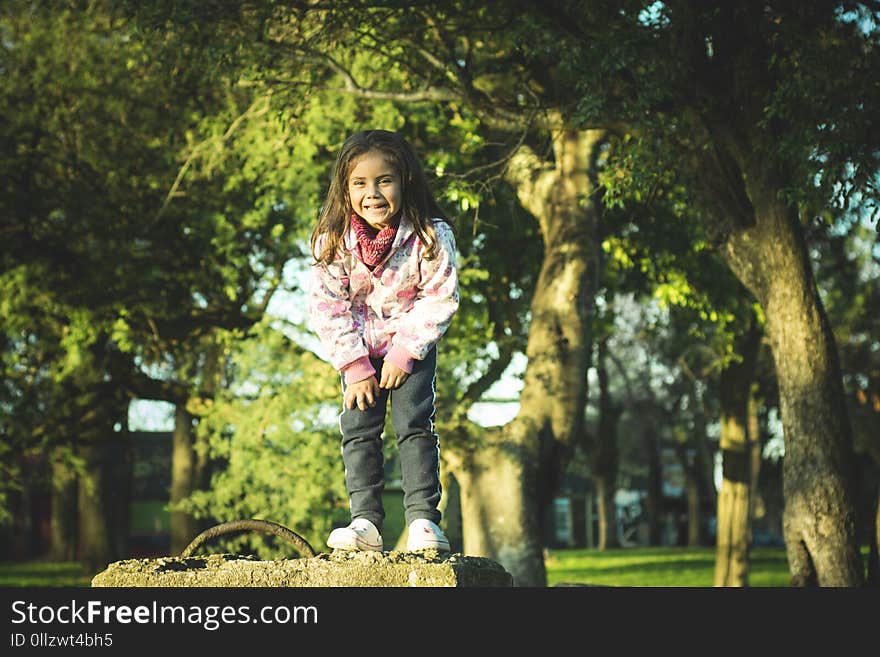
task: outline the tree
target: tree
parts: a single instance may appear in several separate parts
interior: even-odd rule
[[[334,372],[330,366],[288,338],[268,319],[235,343],[230,372],[230,385],[218,391],[198,426],[198,433],[205,436],[211,457],[225,466],[216,470],[208,489],[193,492],[183,506],[197,516],[208,516],[219,521],[260,518],[280,523],[299,533],[314,546],[321,546],[333,526],[347,516],[348,508],[337,444],[338,389]],[[226,551],[244,546],[265,558],[277,553],[258,536],[247,536],[223,547]]]
[[[757,480],[756,463],[759,463],[760,441],[749,421],[758,351],[760,347],[761,332],[755,317],[749,331],[738,337],[736,351],[741,360],[728,363],[719,375],[719,391],[722,424],[720,442],[722,453],[722,482],[718,504],[717,525],[715,586],[746,586],[748,582],[749,557],[752,535],[751,529]]]
[[[27,450],[73,446],[80,462],[80,557],[92,570],[121,554],[125,530],[125,473],[114,484],[105,464],[126,459],[109,459],[109,450],[126,445],[127,405],[132,397],[163,399],[183,406],[203,396],[205,346],[215,340],[217,333],[247,327],[258,321],[281,278],[281,268],[294,249],[294,198],[281,199],[277,184],[291,171],[277,165],[288,156],[281,137],[287,128],[270,109],[270,99],[208,76],[197,51],[171,65],[157,57],[157,43],[141,39],[119,14],[97,5],[64,7],[56,11],[21,2],[3,7],[3,101],[3,188],[0,206],[4,239],[0,285],[4,291],[3,337],[5,374],[3,421],[12,449],[3,456],[14,476],[16,459]],[[247,142],[247,155],[218,158],[234,136]],[[247,122],[264,122],[258,130],[247,130]],[[203,129],[211,138],[197,139]]]
[[[515,146],[503,161],[506,177],[539,220],[550,274],[560,262],[571,266],[573,286],[564,313],[554,314],[552,277],[541,276],[535,291],[530,334],[533,338],[520,420],[489,436],[493,470],[471,461],[474,491],[481,488],[484,473],[488,490],[509,489],[513,506],[522,509],[513,532],[490,523],[472,529],[474,551],[498,557],[522,583],[539,583],[544,579],[534,520],[571,447],[585,397],[585,382],[566,379],[570,371],[540,371],[548,362],[539,346],[561,347],[545,336],[565,335],[565,349],[555,352],[577,368],[584,365],[590,339],[569,339],[567,328],[584,337],[591,296],[586,272],[595,246],[588,227],[599,208],[591,203],[596,186],[585,173],[597,155],[598,131],[660,139],[615,144],[622,162],[649,162],[677,170],[698,201],[710,240],[761,304],[779,372],[784,423],[794,456],[786,460],[793,576],[795,583],[851,584],[858,581],[847,464],[851,451],[842,400],[833,342],[808,266],[797,212],[811,196],[822,208],[838,181],[845,192],[871,189],[874,167],[868,119],[876,107],[876,85],[862,83],[876,73],[874,43],[830,3],[808,7],[782,2],[760,7],[700,6],[674,2],[643,10],[641,3],[524,2],[502,8],[462,0],[440,10],[359,2],[283,7],[260,3],[204,15],[194,4],[180,3],[175,18],[216,27],[233,50],[251,38],[249,63],[263,81],[280,87],[303,83],[303,62],[317,62],[307,82],[372,99],[457,104],[471,109],[482,125],[506,132]],[[803,525],[819,498],[833,511],[822,515],[834,539],[819,539],[815,525]],[[532,406],[549,391],[565,390],[553,411]],[[362,53],[373,53],[375,68],[354,69],[350,63]],[[822,353],[818,377],[803,358]],[[815,483],[822,492],[818,499],[803,494]],[[816,462],[802,458],[814,448],[823,456]],[[806,377],[813,381],[805,395],[798,385]],[[631,178],[628,168],[620,166],[621,178]],[[381,23],[381,33],[363,26]]]
[[[651,150],[651,158],[675,158],[689,188],[696,192],[713,242],[737,276],[759,301],[776,367],[786,439],[785,481],[785,531],[793,585],[857,586],[864,580],[855,531],[851,432],[844,400],[834,337],[814,279],[804,235],[804,224],[837,202],[847,203],[854,192],[864,192],[863,203],[873,203],[878,147],[870,118],[877,113],[877,30],[862,27],[873,19],[872,11],[859,4],[771,2],[760,5],[699,5],[672,1],[644,11],[639,2],[616,7],[597,5],[585,16],[576,4],[558,3],[546,15],[557,30],[576,31],[584,42],[581,116],[586,126],[612,119],[630,123],[632,132],[664,136],[662,150]]]
[[[602,243],[606,258],[605,276],[613,283],[607,287],[618,295],[630,290],[644,299],[652,296],[666,309],[665,320],[658,329],[644,328],[641,337],[651,347],[654,361],[665,364],[668,375],[662,389],[674,393],[671,400],[656,403],[656,412],[672,413],[666,423],[672,430],[671,445],[676,449],[684,471],[688,505],[688,544],[697,545],[708,541],[704,514],[714,501],[713,460],[708,436],[709,426],[720,413],[722,454],[740,449],[738,435],[745,436],[745,408],[730,408],[726,382],[741,360],[752,360],[743,338],[757,330],[747,324],[753,301],[709,244],[703,223],[674,169],[657,167],[650,162],[650,171],[633,170],[644,163],[630,158],[626,163],[633,178],[649,178],[652,184],[634,189],[620,185],[620,165],[608,168],[602,178],[609,209],[606,222],[617,227]],[[718,512],[719,568],[727,569],[731,544],[745,549],[739,556],[746,570],[749,540],[749,495],[755,492],[750,486],[750,468],[737,478],[738,494],[728,495],[732,482],[723,476]],[[651,536],[658,541],[660,528],[656,515],[658,492],[656,483],[649,498]],[[621,373],[634,366],[633,359],[618,353],[613,359]],[[744,519],[733,537],[725,520],[728,516]],[[634,387],[628,378],[640,378],[637,372],[625,379],[627,395],[635,405]],[[731,468],[736,453],[725,456],[724,468]],[[748,400],[750,379],[746,374],[744,398]],[[611,338],[616,351],[628,347]],[[657,450],[652,439],[646,447],[649,454]],[[751,459],[735,461],[750,466]]]
[[[880,246],[866,216],[859,211],[838,214],[830,226],[817,223],[809,227],[810,242],[813,246],[811,255],[816,267],[817,277],[835,334],[840,353],[848,409],[853,423],[853,441],[858,465],[860,504],[858,509],[860,542],[869,544],[868,578],[871,585],[876,586],[880,575],[880,562],[877,555],[877,501],[880,496],[880,386],[878,359],[877,334],[873,323],[880,305],[878,286]]]
[[[523,34],[513,16],[476,3],[459,3],[443,9],[378,7],[365,8],[382,31],[363,30],[344,3],[320,16],[324,31],[306,43],[278,38],[285,51],[324,62],[331,79],[350,94],[408,102],[433,100],[468,109],[488,131],[503,131],[515,145],[499,163],[503,176],[525,209],[536,218],[543,243],[540,272],[532,294],[526,353],[528,360],[517,418],[507,426],[487,431],[477,446],[452,446],[450,457],[461,492],[465,552],[495,557],[511,572],[519,585],[540,585],[546,582],[543,560],[541,518],[554,493],[579,431],[586,395],[586,369],[590,350],[589,317],[592,298],[589,273],[595,260],[594,228],[599,207],[594,197],[596,164],[604,132],[573,129],[557,91],[570,83],[562,73],[524,61],[515,44]],[[358,35],[358,51],[372,53],[377,67],[358,79],[343,48],[344,36]],[[405,77],[381,77],[385,61],[407,72]],[[534,91],[535,71],[545,71],[543,92]],[[292,71],[296,61],[276,62],[275,67]],[[307,18],[296,24],[309,26]]]
[[[128,181],[139,178],[146,189],[157,181],[155,144],[151,138],[129,139],[133,125],[147,125],[156,115],[133,100],[137,73],[148,67],[139,44],[124,43],[112,18],[98,12],[87,14],[63,10],[53,14],[22,2],[3,8],[4,117],[4,185],[1,203],[4,236],[2,285],[9,293],[3,318],[11,388],[5,410],[11,444],[20,452],[39,446],[41,451],[70,442],[81,457],[81,475],[89,475],[92,486],[82,476],[80,502],[80,556],[92,567],[107,560],[115,551],[107,521],[119,515],[111,512],[101,482],[111,483],[102,453],[110,441],[125,445],[126,389],[118,384],[126,365],[110,338],[120,298],[140,295],[141,273],[129,249],[145,229],[134,210],[145,198],[132,192]],[[119,46],[108,61],[94,56],[113,43]],[[150,94],[147,76],[138,89]],[[23,393],[33,383],[38,395]],[[26,410],[30,401],[38,401],[33,410]],[[149,163],[139,170],[132,162]]]
[[[596,368],[599,385],[599,415],[596,433],[596,446],[591,455],[596,489],[599,526],[598,549],[603,550],[620,546],[617,529],[616,498],[615,494],[618,469],[617,427],[622,410],[622,405],[613,403],[610,391],[607,350],[607,337],[597,342]]]
[[[464,508],[479,506],[488,522],[464,527],[466,552],[498,556],[521,584],[545,582],[538,520],[542,503],[551,495],[567,450],[571,447],[585,400],[586,322],[590,296],[585,287],[588,264],[582,253],[592,247],[588,226],[596,207],[590,198],[587,172],[601,135],[568,129],[558,114],[540,122],[539,131],[528,135],[535,147],[525,145],[503,158],[511,183],[534,211],[551,213],[540,221],[546,251],[532,306],[529,355],[532,373],[527,373],[520,421],[502,433],[490,431],[478,452],[463,452],[457,460],[468,472],[459,477]],[[515,101],[515,91],[505,95],[514,98],[513,112],[474,85],[477,78],[488,82],[509,64],[516,64],[517,55],[492,58],[491,53],[508,51],[517,37],[498,30],[499,25],[510,26],[510,16],[500,20],[486,7],[464,3],[446,12],[431,8],[368,7],[358,3],[340,3],[331,7],[270,7],[266,4],[204,16],[195,5],[183,4],[172,18],[176,21],[197,15],[216,28],[222,42],[234,49],[244,42],[243,35],[258,35],[248,42],[248,65],[255,76],[278,89],[304,83],[312,88],[331,88],[372,100],[417,101],[450,101],[449,108],[466,107],[484,124],[528,134],[532,122]],[[459,39],[462,27],[475,25],[472,10],[478,11],[481,37],[488,39],[488,47],[468,35]],[[548,142],[557,152],[555,162],[538,155]],[[572,287],[554,300],[557,280],[564,280]],[[516,512],[517,522],[501,522],[499,512],[507,513]],[[146,23],[166,20],[161,16],[140,13]],[[351,10],[365,11],[372,19],[365,22]],[[455,74],[459,59],[467,64],[461,75]],[[382,30],[363,29],[368,23],[381,24]],[[508,82],[515,81],[514,70],[502,75]],[[304,74],[303,62],[319,64]],[[494,465],[491,474],[483,467],[483,460]],[[348,47],[354,37],[358,43],[356,50]],[[496,473],[506,471],[500,486]],[[494,468],[499,459],[509,467]],[[427,79],[428,91],[418,88]],[[468,61],[477,67],[472,73]]]

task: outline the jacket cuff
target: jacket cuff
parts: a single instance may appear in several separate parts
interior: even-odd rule
[[[364,356],[343,367],[340,371],[344,373],[345,383],[348,385],[362,381],[367,379],[374,374],[376,370],[372,365],[368,356]]]
[[[393,345],[384,358],[385,360],[390,362],[407,373],[411,373],[416,359],[405,349],[397,345]]]

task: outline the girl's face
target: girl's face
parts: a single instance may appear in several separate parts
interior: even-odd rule
[[[374,227],[380,229],[389,223],[401,208],[402,200],[402,188],[400,176],[394,166],[387,160],[385,155],[378,151],[370,151],[356,158],[348,179],[347,192],[354,212]]]

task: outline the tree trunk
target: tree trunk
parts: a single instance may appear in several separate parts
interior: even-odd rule
[[[93,356],[106,367],[110,376],[76,398],[81,413],[70,430],[76,434],[79,454],[84,463],[84,476],[79,476],[77,493],[78,523],[78,559],[87,572],[98,572],[110,563],[123,557],[127,551],[132,481],[132,455],[127,420],[130,399],[120,383],[127,371],[128,361],[117,352],[96,347]]]
[[[871,529],[869,540],[869,549],[867,575],[867,583],[874,588],[880,587],[880,547],[880,510],[880,484],[874,493],[873,522]]]
[[[700,397],[695,384],[694,389],[695,404],[699,400],[699,411],[695,413],[693,439],[692,443],[694,451],[694,474],[698,489],[697,493],[698,497],[693,513],[689,519],[689,544],[696,546],[708,543],[707,527],[704,521],[706,510],[714,508],[717,504],[716,492],[714,482],[714,456],[709,447],[709,436],[707,426],[707,413],[704,402]]]
[[[650,417],[643,417],[642,436],[647,462],[647,488],[645,500],[645,512],[648,524],[648,546],[659,546],[662,540],[663,514],[662,468],[660,456],[659,440],[656,427]]]
[[[702,532],[701,503],[704,492],[704,486],[702,482],[701,471],[695,455],[692,459],[688,452],[688,445],[705,439],[698,434],[689,438],[683,437],[675,440],[675,449],[677,457],[681,465],[685,481],[686,521],[686,530],[684,534],[684,544],[693,547],[701,545]]]
[[[202,531],[206,529],[210,521],[205,519],[198,519],[178,506],[194,492],[208,488],[210,484],[211,468],[207,436],[199,435],[195,428],[196,418],[205,412],[220,384],[223,373],[223,346],[212,336],[208,336],[204,343],[203,358],[198,358],[184,368],[186,380],[199,382],[200,396],[190,398],[185,405],[177,404],[175,411],[175,425],[172,441],[171,486],[170,496],[171,508],[169,520],[171,554],[178,554]],[[201,362],[201,372],[198,367],[197,362]]]
[[[107,497],[104,493],[107,485],[105,460],[106,450],[105,440],[94,439],[80,442],[79,455],[84,461],[84,476],[79,477],[77,494],[78,508],[78,559],[87,573],[94,574],[104,569],[114,558],[107,520],[108,518]]]
[[[702,492],[702,487],[697,477],[696,467],[692,466],[688,469],[690,473],[686,479],[687,523],[686,545],[690,547],[699,547],[702,543],[702,514],[701,510]]]
[[[543,536],[540,524],[542,508],[536,505],[538,469],[535,459],[525,458],[520,445],[527,442],[527,436],[514,437],[509,425],[502,430],[491,429],[479,446],[468,454],[457,476],[461,491],[462,522],[464,553],[475,556],[487,556],[497,561],[512,575],[514,586],[546,586],[546,573],[543,557]]]
[[[48,557],[51,561],[68,562],[76,559],[76,550],[77,538],[76,534],[77,518],[77,477],[70,465],[62,460],[56,459],[52,461],[51,537],[51,544]]]
[[[586,504],[590,497],[586,494],[573,495],[570,499],[572,538],[572,547],[591,547],[588,538],[589,536],[586,523],[587,519],[587,513]]]
[[[200,532],[199,525],[191,513],[175,508],[179,503],[190,495],[194,489],[194,475],[196,468],[196,454],[194,449],[193,426],[193,416],[184,408],[178,405],[175,410],[175,423],[172,442],[172,469],[170,497],[171,508],[169,520],[171,555],[178,555]]]
[[[766,331],[775,361],[786,450],[783,464],[784,530],[793,585],[858,586],[865,582],[857,538],[852,438],[834,337],[814,280],[802,228],[795,211],[777,198],[776,187],[760,186],[760,171],[750,171],[748,195],[754,210],[754,224],[731,232],[724,246],[724,256],[735,273],[758,299],[766,317]]]
[[[617,440],[617,427],[622,408],[614,405],[610,394],[607,368],[605,362],[607,339],[602,339],[598,345],[596,362],[600,393],[599,408],[599,420],[596,449],[594,453],[593,466],[599,516],[599,526],[598,549],[603,550],[620,547],[617,525],[616,503],[615,499],[619,460]]]
[[[108,486],[104,492],[107,496],[108,528],[113,553],[118,559],[129,553],[129,544],[131,509],[133,489],[134,463],[133,448],[126,418],[120,431],[113,433],[112,440],[107,446],[108,452],[105,462],[108,470],[106,474]]]
[[[526,355],[528,360],[518,414],[507,426],[490,434],[476,452],[460,455],[461,469],[455,472],[461,488],[465,553],[494,558],[513,574],[517,586],[545,586],[542,515],[556,493],[563,469],[583,421],[589,351],[589,330],[596,257],[595,228],[598,209],[591,176],[603,132],[560,130],[553,138],[555,163],[552,169],[527,147],[521,147],[511,160],[507,175],[522,204],[539,220],[545,254],[531,305],[531,319]]]
[[[132,478],[132,463],[127,431],[116,431],[108,425],[102,432],[100,427],[96,427],[88,438],[80,443],[79,454],[83,460],[85,476],[79,478],[76,492],[78,528],[78,559],[87,572],[95,573],[105,568],[108,564],[125,556],[127,552]]]
[[[765,508],[759,484],[762,463],[763,443],[761,436],[759,414],[758,416],[759,402],[757,396],[758,384],[754,382],[750,389],[748,408],[748,433],[750,449],[751,476],[750,487],[750,516],[753,521],[762,517],[765,513]],[[760,352],[760,341],[757,350]],[[750,541],[752,530],[750,526]]]
[[[617,518],[615,500],[615,486],[605,477],[595,477],[595,483],[597,499],[598,521],[598,537],[597,550],[605,550],[620,547],[620,543],[617,530]]]
[[[719,394],[721,413],[722,484],[717,503],[717,525],[716,558],[714,585],[718,587],[744,587],[748,585],[753,495],[756,483],[756,474],[753,468],[753,447],[759,440],[749,419],[749,406],[760,338],[760,333],[754,323],[747,332],[737,340],[736,353],[742,356],[742,362],[730,362],[720,373]]]
[[[9,551],[12,560],[21,560],[33,558],[34,554],[33,543],[32,487],[29,481],[24,481],[20,489],[11,492],[9,506],[12,518],[10,537],[11,541]]]

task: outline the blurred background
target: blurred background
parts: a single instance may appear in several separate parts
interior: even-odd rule
[[[878,243],[878,10],[862,3],[572,2],[42,2],[10,0],[0,8],[0,435],[0,558],[9,568],[68,563],[91,575],[117,559],[177,554],[202,530],[229,519],[260,518],[286,525],[321,550],[328,531],[349,521],[338,436],[339,380],[305,320],[312,234],[336,152],[349,133],[370,127],[400,131],[418,151],[439,202],[456,225],[462,304],[439,352],[436,420],[441,443],[444,526],[455,550],[496,559],[528,586],[580,577],[552,574],[565,555],[598,557],[647,548],[698,550],[707,573],[698,585],[747,586],[753,549],[776,547],[782,583],[799,585],[876,583],[880,449],[880,247]],[[386,548],[405,538],[399,473],[391,427],[386,428]],[[250,534],[218,540],[209,548],[272,558],[297,556],[268,537]]]

